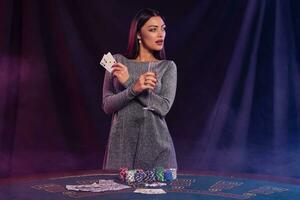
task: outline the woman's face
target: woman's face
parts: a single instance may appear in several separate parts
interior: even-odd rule
[[[141,44],[144,48],[149,50],[152,51],[159,51],[163,49],[165,36],[166,36],[166,26],[164,22],[160,16],[155,16],[153,17],[152,17],[145,23],[141,29],[140,33],[138,33],[137,38],[141,40]]]

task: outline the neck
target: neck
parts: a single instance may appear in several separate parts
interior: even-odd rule
[[[141,44],[139,53],[138,55],[136,59],[136,60],[144,62],[145,61],[153,61],[157,60],[154,56],[152,51],[149,50],[143,47],[143,44],[142,46]]]

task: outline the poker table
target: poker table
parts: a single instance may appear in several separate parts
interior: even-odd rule
[[[94,200],[98,199],[115,200],[136,200],[140,199],[151,200],[185,200],[189,199],[206,200],[233,200],[238,199],[261,200],[296,200],[300,199],[300,180],[295,178],[279,177],[251,174],[225,173],[205,171],[179,171],[177,179],[171,182],[167,183],[167,185],[158,187],[166,192],[165,194],[147,194],[133,193],[137,188],[132,187],[125,189],[116,191],[96,192],[91,192],[71,191],[66,189],[66,185],[89,184],[101,180],[114,180],[119,181],[118,173],[113,171],[104,171],[97,170],[93,171],[81,171],[56,174],[47,174],[28,177],[5,179],[0,179],[0,200],[37,200],[84,199]]]

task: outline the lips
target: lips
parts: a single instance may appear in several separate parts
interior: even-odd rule
[[[158,40],[154,42],[159,45],[163,45],[164,41],[165,40]]]

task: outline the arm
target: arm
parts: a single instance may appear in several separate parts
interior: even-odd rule
[[[149,96],[147,94],[146,96],[142,95],[137,96],[138,100],[145,106],[147,106],[148,100],[149,97],[151,99],[150,104],[150,105],[154,110],[153,112],[162,116],[165,116],[169,111],[174,101],[176,92],[177,82],[177,70],[176,65],[173,61],[169,64],[168,68],[163,75],[161,82],[162,85],[160,94],[157,94],[153,92],[155,91],[150,91]]]
[[[125,106],[133,99],[134,99],[137,94],[133,91],[132,86],[132,81],[133,80],[129,79],[123,84],[126,88],[126,89],[118,93],[115,92],[113,85],[113,75],[106,71],[103,86],[102,109],[103,107],[104,112],[108,114],[111,114],[121,109]]]

